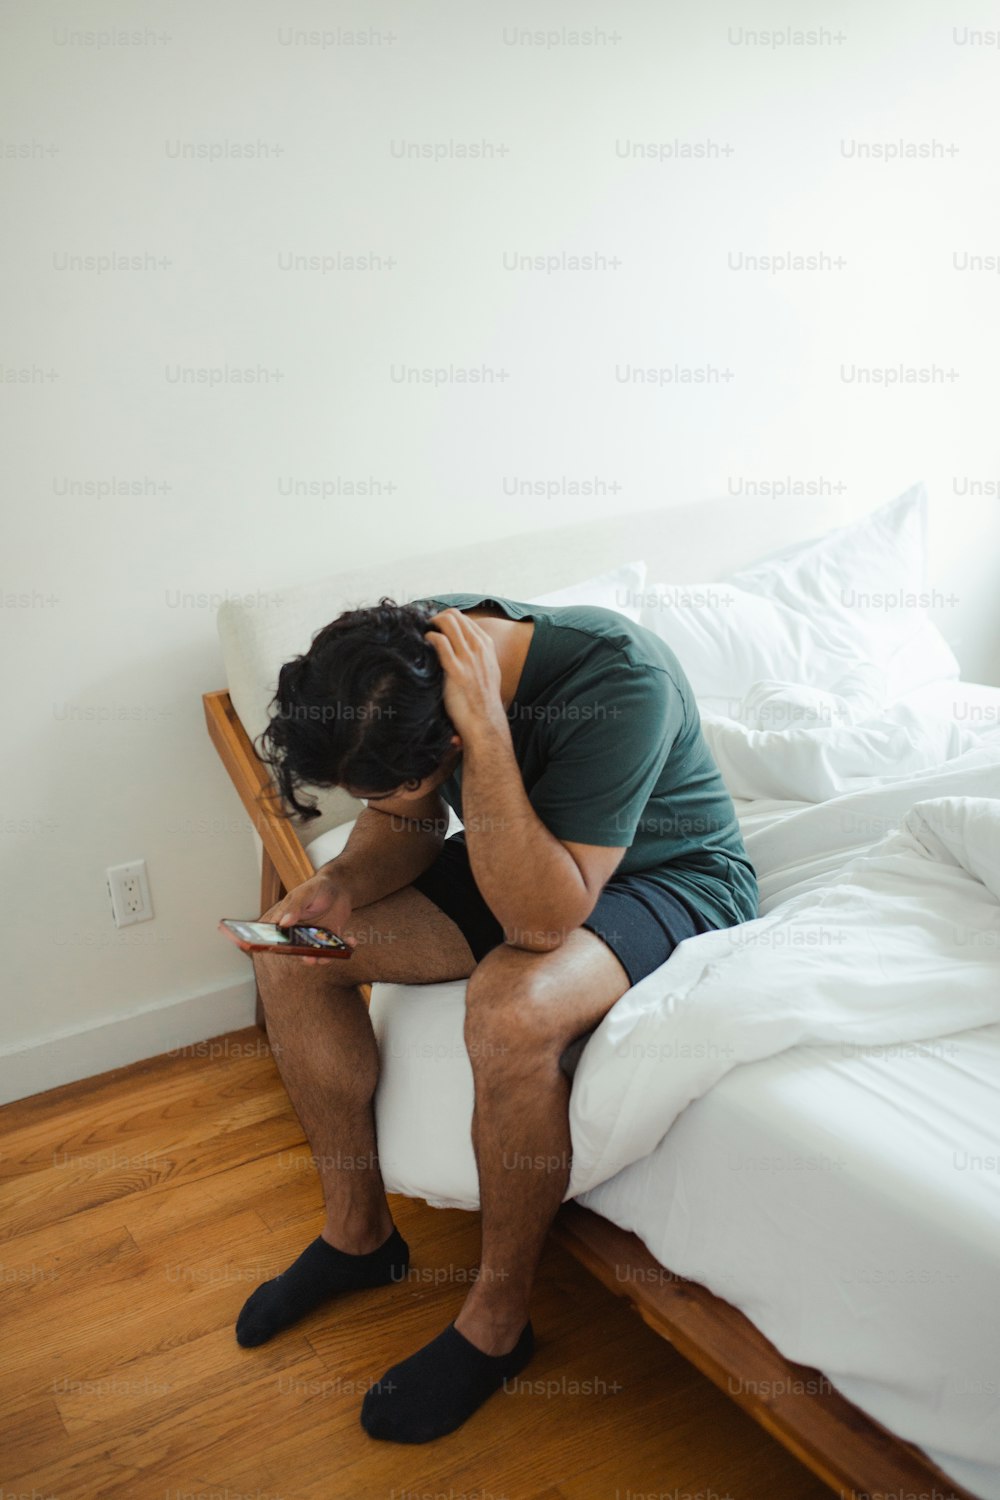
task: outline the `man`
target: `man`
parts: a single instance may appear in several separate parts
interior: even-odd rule
[[[409,1249],[391,1220],[378,1165],[372,1100],[378,1075],[378,1047],[357,985],[377,981],[421,983],[468,978],[465,1035],[476,1088],[472,1132],[480,1183],[482,1247],[480,1271],[457,1317],[436,1339],[388,1371],[363,1399],[361,1423],[373,1437],[420,1443],[450,1432],[528,1363],[535,1347],[528,1303],[538,1260],[570,1176],[569,1078],[560,1063],[570,1044],[591,1032],[617,1000],[690,936],[757,916],[757,887],[728,794],[704,739],[691,688],[673,652],[651,633],[609,608],[548,608],[482,594],[453,594],[346,612],[320,632],[306,654],[283,666],[263,750],[288,809],[314,817],[316,805],[299,800],[301,786],[341,786],[367,803],[343,852],[264,914],[266,920],[326,924],[352,944],[351,959],[335,961],[256,955],[259,985],[280,1071],[320,1168],[326,1207],[325,1229],[290,1268],[251,1295],[236,1326],[241,1344],[260,1344],[335,1293],[405,1278]],[[465,830],[445,840],[448,802]]]

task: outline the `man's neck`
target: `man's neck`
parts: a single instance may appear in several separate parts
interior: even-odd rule
[[[535,625],[534,621],[517,621],[498,617],[490,611],[483,611],[481,606],[464,612],[475,620],[493,639],[501,672],[501,697],[505,711],[509,708],[517,692]]]

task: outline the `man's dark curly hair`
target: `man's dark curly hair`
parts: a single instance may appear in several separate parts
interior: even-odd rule
[[[378,794],[406,785],[410,790],[442,766],[455,730],[443,707],[444,674],[436,652],[423,636],[436,609],[424,604],[401,604],[383,596],[375,606],[346,610],[317,633],[307,651],[282,665],[268,726],[259,738],[258,755],[271,769],[287,815],[310,819],[321,815],[315,801],[302,801],[297,794],[302,786],[344,786]]]

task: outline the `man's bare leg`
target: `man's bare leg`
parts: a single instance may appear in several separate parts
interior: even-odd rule
[[[571,1082],[560,1066],[560,1056],[573,1039],[596,1025],[631,985],[625,969],[604,941],[587,929],[577,927],[557,950],[537,953],[502,945],[484,957],[470,981],[467,1001],[466,1040],[474,1071],[475,1095],[472,1134],[479,1175],[482,1223],[482,1251],[479,1275],[455,1321],[457,1329],[482,1351],[496,1355],[510,1351],[528,1319],[531,1289],[545,1240],[568,1186],[571,1163],[571,1139],[568,1113]]]
[[[343,934],[357,939],[353,957],[310,964],[282,955],[256,954],[254,960],[271,1043],[282,1080],[311,1147],[321,1178],[327,1217],[321,1234],[281,1276],[260,1286],[244,1306],[237,1324],[237,1337],[244,1346],[262,1343],[338,1290],[384,1282],[404,1268],[409,1251],[392,1223],[378,1162],[373,1103],[379,1068],[378,1050],[368,1012],[357,985],[376,981],[422,983],[468,977],[474,966],[473,956],[459,928],[419,891],[408,887],[354,912]],[[262,918],[271,919],[278,909],[272,907]]]
[[[466,1039],[475,1081],[473,1139],[479,1171],[482,1223],[482,1253],[478,1277],[456,1319],[430,1343],[388,1371],[363,1400],[361,1422],[371,1436],[401,1442],[424,1442],[454,1430],[531,1360],[535,1343],[528,1312],[531,1289],[544,1242],[567,1187],[570,1173],[569,1082],[558,1064],[569,1041],[592,1028],[630,986],[628,975],[609,947],[588,929],[573,929],[559,948],[544,954],[502,945],[488,953],[473,972],[468,985]]]
[[[378,1164],[372,1103],[379,1072],[378,1050],[368,1011],[357,985],[376,982],[425,983],[468,977],[476,961],[460,929],[425,895],[409,886],[354,912],[344,935],[358,940],[353,958],[306,965],[286,956],[256,953],[254,961],[271,1043],[281,1077],[317,1161],[327,1212],[323,1235],[332,1244],[350,1253],[364,1253],[383,1241],[392,1225]],[[260,919],[270,920],[274,907]]]

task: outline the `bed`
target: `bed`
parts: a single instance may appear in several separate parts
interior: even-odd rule
[[[919,489],[856,521],[831,501],[809,515],[777,501],[750,512],[720,501],[707,531],[705,507],[642,513],[507,541],[278,592],[264,619],[227,604],[219,618],[230,691],[205,696],[209,727],[260,836],[263,907],[343,847],[360,804],[335,791],[307,845],[269,809],[267,781],[248,744],[263,727],[277,666],[340,608],[389,593],[398,598],[475,587],[551,604],[588,581],[588,601],[628,610],[671,642],[694,681],[708,736],[733,794],[751,856],[761,873],[762,915],[742,949],[716,934],[693,940],[621,1000],[600,1028],[568,1050],[575,1172],[555,1231],[566,1247],[843,1495],[977,1495],[1000,1500],[1000,1440],[994,1291],[1000,1266],[1000,820],[1000,689],[957,681],[958,664],[921,610],[875,608],[844,619],[832,592],[846,559],[872,598],[922,583],[925,498]],[[386,1187],[444,1205],[475,1208],[478,1194],[470,1139],[471,1071],[460,1043],[465,981],[417,987],[374,985],[370,1005],[384,1065],[375,1106]],[[866,987],[846,977],[886,965],[910,984]],[[691,1052],[715,1046],[724,1057],[681,1058],[682,1038]],[[846,955],[831,936],[848,933]]]

